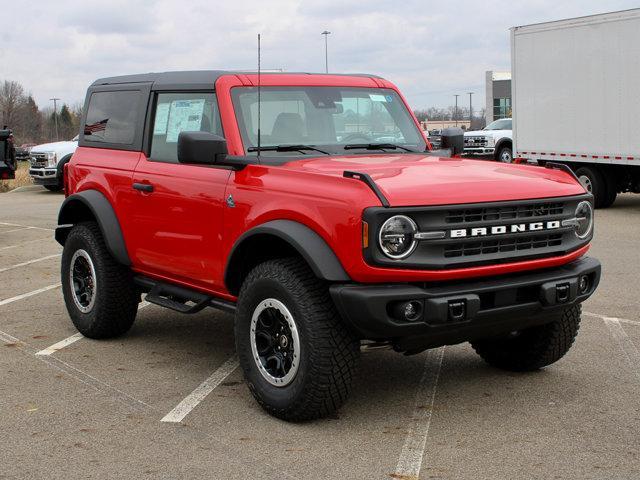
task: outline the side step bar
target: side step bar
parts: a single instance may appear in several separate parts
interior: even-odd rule
[[[134,281],[143,291],[148,292],[145,299],[146,301],[183,313],[190,314],[198,312],[207,307],[213,307],[229,313],[235,313],[236,307],[235,303],[217,298],[194,290],[164,282],[141,276],[135,276]]]

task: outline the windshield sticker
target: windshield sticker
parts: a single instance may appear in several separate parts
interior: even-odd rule
[[[166,143],[177,143],[179,132],[186,131],[200,131],[205,100],[199,99],[197,100],[178,100],[172,101],[167,126],[167,130]]]
[[[166,134],[169,115],[170,105],[169,103],[165,103],[157,105],[156,112],[153,135],[162,135]]]
[[[388,102],[387,97],[384,96],[386,95],[374,94],[369,94],[370,99],[375,102]]]

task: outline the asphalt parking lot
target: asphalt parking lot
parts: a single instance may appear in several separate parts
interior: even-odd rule
[[[135,325],[125,337],[108,341],[87,340],[77,334],[65,311],[59,284],[60,247],[53,239],[57,210],[64,197],[35,187],[0,196],[0,478],[290,478],[511,479],[515,478],[610,479],[640,479],[640,310],[639,281],[640,195],[621,195],[612,209],[596,211],[596,238],[590,254],[603,261],[603,279],[597,294],[584,305],[583,323],[575,345],[564,359],[543,371],[527,374],[506,373],[486,366],[467,344],[446,347],[407,358],[387,350],[365,353],[351,398],[336,417],[304,424],[288,424],[268,416],[256,404],[244,384],[234,356],[232,316],[209,309],[189,317],[143,302]]]

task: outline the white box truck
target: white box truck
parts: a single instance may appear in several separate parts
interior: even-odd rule
[[[587,189],[594,194],[596,207],[607,207],[613,204],[619,192],[640,192],[640,9],[624,11],[512,28],[511,32],[514,157],[542,164],[551,161],[568,165]]]

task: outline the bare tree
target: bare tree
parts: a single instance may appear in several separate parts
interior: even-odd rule
[[[20,110],[25,102],[24,88],[17,82],[6,80],[0,84],[0,116],[1,124],[10,126],[12,128],[17,128],[19,127],[18,123],[20,119]]]

